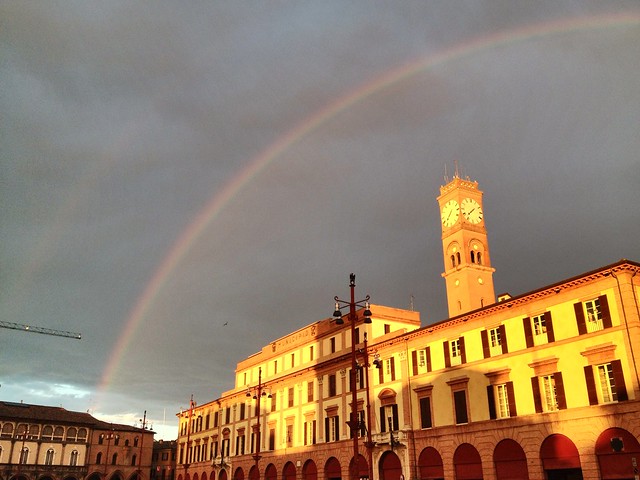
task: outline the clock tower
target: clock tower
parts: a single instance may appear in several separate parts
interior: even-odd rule
[[[482,193],[478,188],[478,182],[467,179],[461,179],[457,173],[448,184],[440,187],[440,195],[437,199],[440,207],[442,231],[442,240],[444,259],[444,277],[446,284],[449,314],[452,317],[495,303],[493,277],[494,267],[492,269],[482,204]]]

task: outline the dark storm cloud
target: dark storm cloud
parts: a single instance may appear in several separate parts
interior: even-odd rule
[[[637,215],[631,205],[638,205],[640,100],[637,89],[640,12],[636,2],[297,2],[218,3],[214,6],[110,2],[4,2],[0,7],[1,197],[1,319],[84,333],[80,341],[0,330],[0,392],[5,399],[45,404],[56,394],[67,407],[134,421],[146,408],[157,424],[186,405],[191,392],[203,403],[231,387],[235,364],[279,336],[330,315],[333,296],[346,294],[349,272],[357,272],[358,291],[381,304],[408,308],[412,296],[425,324],[446,318],[437,194],[446,169],[452,175],[454,159],[485,193],[485,208],[497,291],[518,294],[627,257],[639,260]],[[292,142],[258,174],[247,180],[196,239],[156,293],[121,358],[113,359],[115,346],[146,288],[183,233],[210,201],[278,141],[325,108],[389,72],[456,46],[538,24],[560,23],[583,18],[601,18],[604,23],[501,43],[430,66],[366,96]],[[118,364],[107,390],[96,392],[107,363]]]

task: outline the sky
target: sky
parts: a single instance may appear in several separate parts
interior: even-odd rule
[[[455,171],[480,183],[497,293],[521,294],[624,259],[640,261],[640,156],[640,2],[595,0],[269,1],[165,2],[4,0],[0,8],[0,321],[82,333],[79,340],[0,328],[0,399],[83,410],[107,421],[137,425],[145,412],[159,440],[177,438],[176,414],[193,399],[202,405],[233,387],[235,364],[281,336],[332,315],[334,296],[349,298],[349,273],[356,273],[356,297],[371,296],[371,303],[420,310],[422,326],[447,319],[438,198],[440,188]]]

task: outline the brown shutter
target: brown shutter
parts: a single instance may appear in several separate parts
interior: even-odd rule
[[[628,395],[625,382],[621,364],[621,360],[615,360],[611,362],[611,363],[618,401],[628,401]]]
[[[430,348],[428,345],[425,350],[426,354],[427,372],[431,372],[432,370],[432,366],[431,357]]]
[[[612,321],[609,307],[607,297],[606,295],[601,295],[599,299],[602,315],[603,325],[604,328],[612,328]]]
[[[590,405],[598,405],[598,400],[596,387],[593,369],[593,367],[589,365],[584,367],[585,378],[587,389],[588,396]]]
[[[450,354],[449,349],[449,344],[448,340],[443,342],[444,353],[445,367],[447,367],[447,368],[451,366]]]
[[[579,336],[587,333],[585,318],[583,307],[581,302],[579,302],[574,304],[574,308],[578,330]]]
[[[380,406],[380,429],[381,433],[382,433],[386,432],[388,424],[388,421],[386,417],[385,408],[383,405],[381,408]]]
[[[412,371],[413,376],[419,375],[418,374],[418,360],[417,351],[415,350],[413,351],[412,352]]]
[[[488,334],[487,330],[483,330],[479,333],[481,333],[481,339],[482,343],[483,353],[485,359],[490,357],[490,352],[488,338]]]
[[[535,409],[536,413],[542,413],[543,411],[540,393],[540,389],[538,377],[532,377],[531,380],[533,394]]]
[[[466,363],[466,351],[465,346],[464,337],[460,337],[459,339],[459,343],[461,352],[461,362],[462,364]]]
[[[562,410],[567,409],[566,398],[563,381],[562,372],[554,372],[553,376],[555,384],[556,393],[558,408]]]
[[[513,383],[514,382],[510,381],[506,383],[507,392],[508,396],[508,401],[510,416],[512,417],[517,416],[517,410],[516,406],[514,388]]]
[[[501,324],[499,328],[500,336],[502,345],[502,353],[504,354],[508,353],[508,347],[507,342],[506,329],[504,324]]]
[[[394,357],[391,357],[390,360],[391,379],[391,381],[394,381],[395,379],[395,366]]]
[[[496,419],[497,417],[496,409],[495,404],[494,388],[493,385],[488,385],[486,388],[487,392],[487,396],[489,412],[490,419]]]
[[[378,370],[379,378],[379,384],[385,383],[384,382],[384,365],[383,360],[380,360],[381,363],[378,365],[380,365]]]
[[[552,319],[551,312],[548,311],[544,313],[546,330],[547,330],[547,339],[548,343],[551,343],[555,341],[555,337],[554,332]]]
[[[533,340],[533,336],[531,326],[531,321],[529,317],[527,317],[523,319],[523,325],[525,337],[526,345],[527,348],[533,347],[534,343]]]

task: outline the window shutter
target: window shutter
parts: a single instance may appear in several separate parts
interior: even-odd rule
[[[618,401],[628,401],[628,395],[625,382],[621,364],[621,360],[615,360],[611,362],[612,370],[616,388],[617,398]]]
[[[601,295],[599,299],[601,309],[603,324],[603,328],[612,328],[612,322],[607,297],[606,295]]]
[[[541,398],[540,391],[539,381],[538,377],[532,377],[531,380],[535,409],[536,413],[542,413],[543,411]]]
[[[418,360],[417,351],[415,350],[413,351],[412,352],[412,375],[414,376],[418,375]]]
[[[527,317],[523,319],[523,325],[525,337],[526,347],[528,348],[533,347],[534,342],[533,341],[533,336],[531,326],[531,321],[529,317]]]
[[[432,370],[432,366],[431,357],[430,348],[428,345],[425,350],[426,354],[427,372],[431,372]]]
[[[490,419],[496,419],[497,417],[496,409],[495,405],[494,386],[489,384],[486,388],[489,412]]]
[[[508,353],[506,330],[504,323],[503,325],[500,325],[499,329],[502,346],[502,353],[504,354]]]
[[[587,389],[588,396],[590,405],[598,405],[598,400],[596,387],[593,369],[594,368],[590,365],[584,367],[585,378]]]
[[[330,434],[329,421],[329,417],[325,417],[325,431],[324,433],[325,437],[325,441],[328,442],[330,441]]]
[[[430,397],[424,397],[420,399],[420,404],[421,424],[421,428],[432,428],[431,419],[431,410]]]
[[[384,365],[385,364],[381,363],[378,369],[379,378],[379,382],[380,384],[384,383]],[[383,362],[383,360],[380,360],[380,362]]]
[[[450,367],[451,365],[450,355],[449,350],[449,344],[448,340],[443,342],[444,353],[445,367]]]
[[[551,312],[548,311],[544,313],[546,329],[547,329],[547,339],[548,343],[551,343],[555,341],[555,337],[553,327]]]
[[[398,409],[398,405],[393,403],[392,408],[392,423],[394,431],[400,430],[399,429],[399,422]]]
[[[483,353],[483,355],[485,359],[490,357],[490,351],[489,347],[488,334],[487,330],[483,330],[479,333],[481,333],[481,338]]]
[[[382,433],[386,432],[387,426],[387,420],[385,412],[385,407],[383,406],[384,407],[380,407],[380,419],[381,433]]]
[[[394,357],[391,357],[390,360],[391,379],[391,381],[394,381],[395,379],[395,364]]]
[[[306,445],[308,444],[308,422],[304,422],[304,427],[303,436],[304,440],[303,444]]]
[[[583,307],[581,302],[579,302],[574,304],[574,308],[578,330],[579,336],[587,333],[586,323],[585,318]]]
[[[517,416],[517,410],[513,383],[514,382],[510,381],[506,383],[510,416],[512,417]]]
[[[338,441],[340,440],[340,431],[339,433],[340,427],[340,423],[339,418],[337,415],[335,418],[335,440]]]
[[[556,393],[558,408],[562,410],[567,409],[566,398],[562,374],[561,372],[554,372],[553,376],[555,384]]]
[[[460,337],[459,339],[459,343],[461,352],[461,362],[462,364],[466,363],[466,351],[465,346],[464,337]]]

